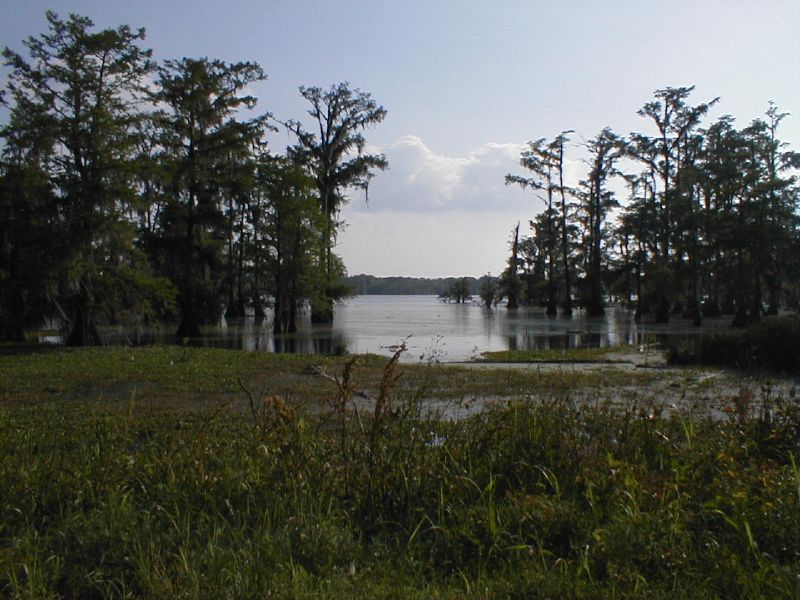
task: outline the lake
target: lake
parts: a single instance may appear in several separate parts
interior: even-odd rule
[[[337,305],[334,322],[330,325],[311,325],[308,313],[300,316],[297,334],[276,336],[272,333],[269,318],[259,322],[252,318],[222,321],[219,325],[205,328],[203,338],[190,341],[192,345],[211,346],[270,352],[289,352],[305,354],[366,353],[390,354],[405,339],[408,350],[403,359],[408,362],[431,360],[446,362],[463,361],[478,357],[481,352],[514,349],[565,349],[651,343],[691,337],[709,329],[727,327],[731,317],[706,320],[702,328],[694,327],[688,320],[676,318],[669,324],[635,323],[631,311],[613,307],[608,308],[605,317],[589,318],[580,310],[571,318],[544,316],[544,309],[523,308],[513,311],[500,307],[489,309],[476,304],[450,304],[441,302],[436,296],[359,296]],[[133,343],[174,342],[171,331],[130,333],[120,329],[109,338],[109,343]]]

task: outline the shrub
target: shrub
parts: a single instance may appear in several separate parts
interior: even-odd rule
[[[669,348],[668,357],[670,364],[678,365],[697,364],[713,365],[748,370],[766,370],[787,373],[800,373],[800,318],[796,316],[768,317],[753,326],[742,330],[716,331],[703,334],[694,342],[683,341]]]

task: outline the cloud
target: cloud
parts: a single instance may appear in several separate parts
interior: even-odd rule
[[[469,275],[479,276],[489,272],[499,274],[505,267],[511,230],[518,221],[524,235],[529,234],[528,221],[544,209],[541,193],[505,185],[505,174],[511,173],[525,174],[518,161],[525,143],[487,143],[461,156],[456,157],[437,154],[418,137],[409,135],[400,138],[385,149],[375,147],[366,149],[370,153],[385,152],[391,170],[378,174],[370,185],[368,206],[356,193],[341,215],[348,225],[340,234],[337,248],[350,274],[365,273],[381,276],[399,275],[433,277]],[[568,150],[572,156],[565,161],[565,185],[573,185],[586,176],[587,165],[573,155],[580,153],[580,148],[572,144]]]
[[[386,148],[369,147],[369,153],[384,152],[389,163],[389,170],[376,175],[370,184],[368,205],[361,201],[357,193],[352,194],[352,202],[348,212],[378,212],[393,211],[431,213],[452,211],[475,212],[517,212],[526,208],[532,215],[541,211],[544,206],[539,193],[528,190],[523,192],[518,186],[505,186],[505,176],[509,173],[526,174],[519,164],[520,154],[527,144],[512,142],[488,142],[462,156],[451,156],[435,153],[419,136],[407,135],[398,139]],[[586,176],[586,166],[576,155],[565,159],[565,184],[573,186]],[[573,143],[567,152],[580,156],[583,152]]]
[[[436,153],[417,136],[408,135],[400,138],[383,150],[389,163],[389,170],[376,176],[370,184],[368,207],[359,202],[355,193],[350,211],[368,211],[440,212],[457,210],[466,211],[509,211],[531,201],[519,192],[504,185],[505,174],[519,170],[518,161],[523,144],[490,142],[462,156],[454,157]]]

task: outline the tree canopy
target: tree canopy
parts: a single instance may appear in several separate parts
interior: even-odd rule
[[[97,31],[89,18],[71,14],[66,20],[48,11],[46,33],[26,40],[27,56],[5,48],[3,55],[10,73],[3,97],[10,118],[0,128],[0,217],[2,221],[0,244],[0,337],[22,341],[26,331],[58,322],[68,343],[78,345],[101,343],[100,325],[138,326],[152,321],[177,319],[177,337],[199,336],[201,325],[217,322],[223,314],[242,317],[248,311],[264,316],[267,304],[273,305],[275,331],[294,331],[297,311],[308,302],[332,316],[332,300],[346,295],[343,264],[332,250],[341,222],[338,215],[350,189],[366,188],[375,171],[388,167],[384,155],[365,153],[364,129],[382,121],[387,112],[368,94],[346,84],[300,88],[318,132],[308,133],[297,119],[284,123],[298,140],[283,156],[270,154],[265,141],[272,115],[257,111],[257,100],[248,90],[267,76],[255,62],[227,62],[206,58],[167,59],[157,64],[144,44],[145,31],[124,26]]]
[[[779,123],[787,116],[770,102],[764,116],[738,131],[727,114],[709,125],[703,121],[718,98],[694,106],[689,102],[693,87],[659,89],[638,113],[654,127],[655,135],[633,132],[626,138],[606,128],[583,145],[587,172],[575,190],[564,186],[562,174],[565,135],[530,142],[519,158],[528,175],[508,174],[505,182],[536,190],[545,202],[544,209],[530,223],[531,233],[516,244],[511,256],[521,272],[524,304],[544,306],[551,315],[559,301],[568,315],[574,288],[577,302],[592,315],[601,315],[608,300],[614,298],[635,309],[636,318],[651,311],[656,321],[666,322],[675,312],[700,323],[704,315],[732,314],[735,325],[756,321],[765,313],[776,313],[779,306],[799,307],[797,276],[800,265],[800,225],[798,218],[797,153],[788,149],[778,136]],[[622,186],[629,191],[626,198],[617,194]],[[509,307],[521,300],[509,294]]]

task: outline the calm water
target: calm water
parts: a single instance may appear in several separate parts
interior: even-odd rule
[[[252,318],[238,319],[207,328],[202,339],[191,341],[197,345],[236,348],[254,351],[332,354],[338,352],[391,354],[395,346],[405,340],[409,351],[403,358],[407,361],[434,359],[444,362],[470,360],[485,351],[516,349],[561,349],[636,344],[693,336],[711,328],[728,326],[729,318],[707,320],[702,329],[695,328],[687,320],[675,319],[669,325],[635,324],[630,311],[614,308],[607,309],[606,317],[588,318],[579,311],[571,318],[545,317],[543,309],[520,309],[513,312],[501,307],[490,310],[474,304],[462,305],[441,303],[435,296],[359,296],[337,306],[334,324],[325,326],[312,325],[307,314],[302,315],[297,335],[273,336],[269,319],[258,321]],[[129,333],[120,330],[110,343],[174,342],[170,331]]]

